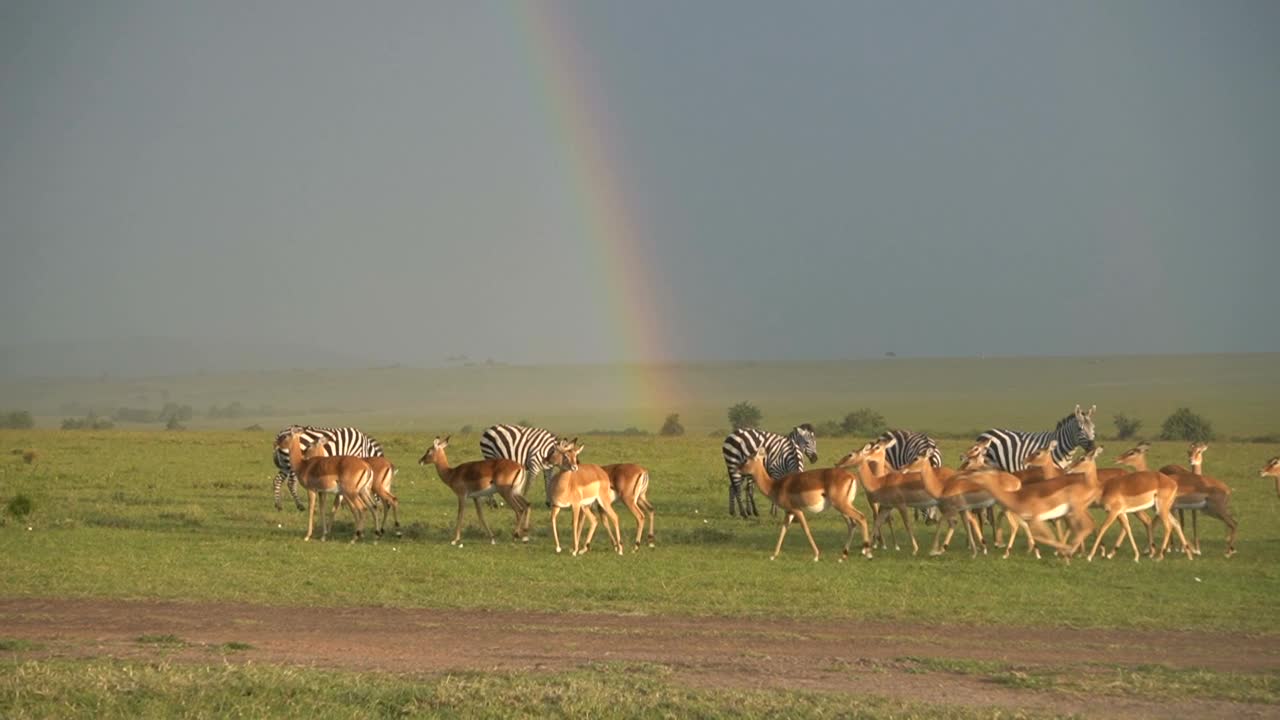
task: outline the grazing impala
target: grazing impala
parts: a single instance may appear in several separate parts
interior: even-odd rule
[[[1275,478],[1277,495],[1280,498],[1280,456],[1270,458],[1267,464],[1259,472],[1259,477],[1271,476]]]
[[[498,493],[515,514],[514,536],[528,543],[529,503],[516,490],[522,486],[525,475],[525,468],[517,462],[503,458],[466,462],[450,468],[446,452],[450,436],[443,438],[436,437],[418,462],[422,465],[433,465],[444,484],[454,492],[458,501],[458,507],[455,534],[450,544],[462,547],[461,534],[466,499],[473,499],[480,525],[489,536],[492,544],[497,544],[494,534],[485,521],[480,499]]]
[[[572,512],[573,550],[571,554],[577,556],[588,551],[597,526],[596,519],[590,508],[598,503],[604,514],[605,530],[617,554],[623,554],[618,517],[611,507],[615,497],[607,474],[601,466],[578,462],[578,458],[586,446],[576,444],[576,440],[571,442],[558,442],[548,453],[545,464],[551,467],[553,475],[548,490],[548,498],[551,505],[551,521],[557,554],[562,551],[558,533],[557,518],[561,509],[570,508]],[[584,548],[580,542],[583,515],[591,523]]]
[[[1134,561],[1138,563],[1140,556],[1127,515],[1154,508],[1164,527],[1164,538],[1156,559],[1162,559],[1174,531],[1181,539],[1188,558],[1192,557],[1191,549],[1187,544],[1180,525],[1172,518],[1171,510],[1177,493],[1177,482],[1172,478],[1161,473],[1145,470],[1138,470],[1126,475],[1112,478],[1102,484],[1100,504],[1107,512],[1108,516],[1099,530],[1088,560],[1092,560],[1102,542],[1106,531],[1118,518],[1123,526],[1122,541],[1126,534],[1134,553]],[[1146,451],[1143,447],[1137,454],[1141,455]],[[1149,541],[1152,533],[1148,526]]]
[[[853,474],[840,465],[860,464],[865,459],[872,442],[860,451],[847,456],[835,467],[791,473],[775,480],[767,473],[765,449],[760,448],[738,468],[741,474],[751,476],[759,489],[787,513],[771,560],[779,555],[787,530],[792,522],[798,518],[814,552],[814,562],[819,561],[820,553],[804,515],[805,511],[816,513],[832,507],[844,517],[848,528],[848,534],[839,561],[843,562],[848,556],[853,537],[855,523],[860,526],[863,538],[862,556],[872,557],[866,517],[853,506],[857,488],[857,481]]]
[[[364,513],[371,503],[370,488],[373,478],[373,473],[366,460],[352,456],[319,457],[303,458],[299,432],[295,430],[280,442],[286,445],[290,467],[298,481],[307,490],[309,498],[308,529],[303,541],[308,541],[313,537],[316,506],[320,506],[322,530],[322,541],[326,540],[331,525],[332,513],[326,514],[324,494],[333,494],[346,500],[355,520],[355,533],[352,542],[359,540],[363,536]]]

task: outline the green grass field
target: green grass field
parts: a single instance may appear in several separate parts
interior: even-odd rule
[[[1204,558],[1097,562],[1037,561],[1021,553],[1007,561],[954,551],[938,559],[880,550],[872,561],[835,562],[844,534],[842,521],[829,513],[811,520],[824,560],[815,564],[797,527],[776,563],[767,561],[779,528],[774,518],[745,521],[727,516],[727,484],[719,449],[724,406],[745,398],[761,405],[769,428],[784,429],[792,421],[834,419],[859,406],[879,409],[895,424],[963,433],[995,424],[1047,428],[1076,402],[1098,402],[1103,436],[1114,411],[1138,416],[1150,436],[1167,410],[1186,405],[1210,418],[1221,435],[1247,437],[1277,432],[1268,408],[1279,407],[1273,356],[1227,358],[1177,358],[1146,374],[1142,359],[1099,359],[1093,382],[1040,393],[1086,360],[896,361],[787,370],[753,394],[745,387],[769,375],[770,367],[746,366],[709,374],[682,414],[689,431],[683,438],[586,436],[584,461],[638,461],[651,469],[659,547],[619,556],[597,551],[579,559],[553,553],[540,481],[534,484],[534,541],[527,546],[510,543],[511,514],[503,508],[487,512],[500,543],[485,543],[469,506],[462,550],[449,545],[456,503],[433,471],[415,463],[434,433],[453,431],[452,462],[478,458],[478,435],[456,432],[465,421],[478,429],[495,420],[561,418],[566,432],[660,422],[662,410],[544,413],[527,404],[503,414],[465,414],[423,386],[406,388],[401,406],[358,407],[400,469],[396,485],[405,537],[351,545],[351,516],[343,510],[330,543],[302,543],[306,514],[272,507],[270,453],[276,418],[260,418],[267,431],[0,431],[0,502],[30,498],[30,514],[0,513],[3,597],[63,597],[234,601],[275,605],[376,606],[731,616],[754,622],[770,617],[879,620],[948,625],[1194,630],[1274,635],[1280,585],[1280,497],[1258,470],[1280,445],[1215,441],[1206,458],[1206,472],[1230,483],[1240,530],[1237,557],[1224,559],[1222,523],[1201,519]],[[0,668],[0,714],[7,716],[221,714],[330,716],[367,703],[375,715],[426,714],[503,715],[540,709],[564,715],[670,715],[676,707],[695,715],[746,714],[991,717],[997,712],[820,694],[733,693],[685,688],[654,667],[627,679],[639,689],[619,690],[607,666],[547,675],[417,677],[340,673],[282,667],[224,667],[106,660],[21,660],[28,648],[0,633],[0,651],[16,654]],[[1223,697],[1274,704],[1276,677],[1249,676],[1244,686],[1228,675],[1210,673],[1197,682]],[[984,674],[994,683],[1077,688],[1074,674],[965,667],[947,671]],[[208,382],[211,402],[227,402],[228,377],[149,381],[148,394],[165,385],[175,401],[199,403],[193,388]],[[1125,683],[1161,692],[1187,676],[1159,668],[1120,670]],[[820,466],[861,444],[864,438],[819,438]],[[1183,462],[1184,443],[1156,443],[1152,463]],[[277,402],[265,389],[270,377],[245,379],[242,397]],[[100,402],[120,403],[122,383],[102,383]],[[319,374],[302,396],[321,397],[334,378]],[[941,443],[949,465],[968,443],[958,438]],[[55,391],[92,399],[91,383]],[[347,416],[321,412],[300,418],[342,423]],[[1129,444],[1102,439],[1109,459]],[[934,529],[918,528],[917,538],[927,548]],[[1003,384],[987,363],[1008,365]],[[634,532],[633,521],[623,510],[623,535]],[[510,369],[467,368],[449,372],[505,372]],[[211,680],[233,690],[204,690]],[[279,692],[248,700],[266,686]],[[481,393],[498,397],[504,384]]]

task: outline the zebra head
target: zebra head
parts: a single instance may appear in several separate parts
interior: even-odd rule
[[[812,425],[807,422],[796,427],[789,433],[788,438],[811,462],[817,462],[818,458],[815,431]]]
[[[1095,440],[1095,427],[1093,417],[1096,410],[1096,404],[1085,413],[1078,404],[1068,421],[1074,420],[1075,432],[1072,445],[1084,448],[1086,452],[1093,449]]]

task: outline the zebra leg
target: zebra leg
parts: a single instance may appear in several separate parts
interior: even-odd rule
[[[298,511],[304,510],[304,506],[301,500],[299,499],[296,488],[297,484],[297,479],[294,474],[290,473],[287,479],[287,488],[295,504]]]
[[[745,518],[748,512],[752,516],[758,517],[759,513],[754,498],[754,490],[755,484],[754,479],[745,482],[746,498],[746,503],[747,507],[743,514]]]

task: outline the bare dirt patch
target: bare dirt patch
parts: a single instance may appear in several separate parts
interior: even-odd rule
[[[456,671],[564,670],[601,662],[646,662],[672,667],[674,681],[697,687],[770,687],[870,694],[951,705],[977,705],[1104,717],[1280,717],[1276,706],[1181,698],[1167,703],[1148,698],[1098,697],[1005,687],[971,674],[921,670],[907,658],[990,661],[1020,667],[1098,663],[1133,666],[1156,662],[1174,667],[1250,673],[1280,672],[1280,644],[1272,637],[1215,633],[987,627],[841,621],[830,625],[811,621],[633,615],[526,613],[424,609],[280,607],[245,604],[24,598],[0,600],[0,638],[38,641],[38,649],[16,653],[24,657],[74,657],[165,658],[209,662],[208,648],[246,643],[251,647],[225,655],[231,660],[409,673]],[[159,644],[138,641],[158,636],[181,641]]]

